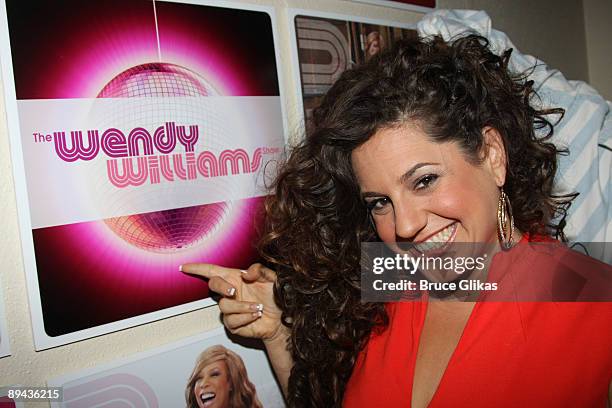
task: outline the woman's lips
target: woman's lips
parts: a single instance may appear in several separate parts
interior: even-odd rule
[[[457,221],[434,234],[430,236],[430,237],[423,241],[413,243],[415,249],[421,253],[442,252],[453,242],[456,236],[457,228]]]
[[[202,402],[204,407],[206,407],[210,406],[213,402],[216,395],[216,394],[211,392],[207,392],[206,393],[202,393],[199,397]]]

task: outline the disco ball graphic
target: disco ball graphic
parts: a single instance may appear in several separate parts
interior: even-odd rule
[[[174,64],[164,63],[147,63],[130,68],[121,73],[111,80],[100,92],[97,97],[102,98],[159,97],[196,96],[207,96],[215,93],[214,88],[195,72]]]
[[[230,203],[219,203],[111,218],[105,220],[106,225],[118,236],[129,244],[148,251],[159,253],[170,253],[197,246],[214,233],[223,223],[230,211]],[[147,63],[127,69],[112,79],[98,94],[97,98],[167,98],[189,96],[202,96],[219,95],[214,87],[196,73],[178,65],[166,63]],[[153,106],[142,103],[142,112],[128,113],[136,115],[140,123],[163,121],[166,105],[160,106],[152,102]],[[190,111],[183,105],[176,105],[181,112]],[[194,117],[201,113],[193,112]],[[195,105],[191,110],[196,111]]]
[[[174,209],[143,214],[118,217],[105,220],[111,229],[125,241],[140,248],[155,252],[175,252],[180,249],[192,247],[214,231],[222,222],[226,212],[226,203],[221,203],[178,209]]]

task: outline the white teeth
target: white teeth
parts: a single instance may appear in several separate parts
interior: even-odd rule
[[[456,223],[453,224],[439,232],[425,241],[418,243],[416,246],[419,251],[425,252],[438,249],[444,247],[454,234],[456,227]]]
[[[207,401],[205,400],[211,399],[215,397],[215,393],[213,393],[207,392],[209,393],[204,393],[200,395],[200,399],[203,401]]]

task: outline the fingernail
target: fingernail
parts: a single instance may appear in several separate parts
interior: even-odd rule
[[[263,304],[251,304],[250,307],[252,310],[259,311],[263,311]]]
[[[183,272],[183,265],[181,265],[183,264],[179,265],[178,270],[179,268],[179,271]]]
[[[247,274],[247,271],[245,270],[240,270],[241,273],[246,274]]]
[[[233,287],[232,287],[228,289],[227,292],[229,296],[233,296],[235,293],[236,289]]]
[[[262,316],[263,312],[262,311],[259,311],[252,313],[252,316],[256,318],[258,318]]]

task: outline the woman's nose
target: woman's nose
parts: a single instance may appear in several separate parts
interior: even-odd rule
[[[427,214],[424,209],[415,204],[406,204],[402,205],[394,205],[395,223],[395,233],[397,241],[409,240],[413,240],[421,230],[425,228],[427,221]]]

